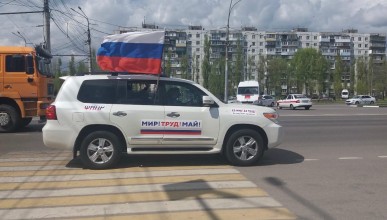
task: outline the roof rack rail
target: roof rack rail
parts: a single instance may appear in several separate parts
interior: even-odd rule
[[[88,72],[76,73],[75,76],[93,75],[109,75],[113,76],[124,75],[146,75],[143,73],[139,73],[123,72],[104,72],[98,71],[100,72]],[[161,72],[160,77],[169,77],[163,73],[162,74]],[[155,75],[153,76],[158,76],[156,75]]]

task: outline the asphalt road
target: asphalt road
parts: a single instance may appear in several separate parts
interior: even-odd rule
[[[280,122],[285,128],[285,139],[280,146],[267,152],[258,166],[234,168],[245,178],[267,193],[274,203],[278,201],[280,205],[276,204],[276,218],[280,218],[278,213],[286,214],[287,218],[292,218],[291,212],[299,219],[387,219],[387,173],[385,169],[387,165],[387,108],[359,108],[333,104],[331,105],[314,105],[311,110],[290,110],[286,109],[278,110],[280,117]],[[147,167],[151,169],[166,167],[172,170],[178,170],[188,166],[194,168],[209,169],[228,165],[220,156],[190,156],[129,156],[119,164],[119,169],[127,169],[135,167]],[[45,152],[54,152],[44,147],[42,142],[41,133],[42,126],[35,121],[21,132],[10,134],[0,134],[0,152],[5,158],[31,151],[38,153]],[[66,167],[77,168],[81,166],[79,161],[66,158]],[[221,219],[223,213],[209,213],[209,219]],[[224,172],[235,172],[226,168]],[[245,210],[241,214],[250,212]]]

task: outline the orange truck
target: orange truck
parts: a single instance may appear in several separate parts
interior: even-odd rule
[[[40,121],[45,121],[45,109],[54,100],[54,79],[53,75],[50,71],[50,63],[52,56],[40,46],[34,47],[8,46],[0,46],[0,132],[13,132],[28,125],[32,121],[33,117],[40,117]]]

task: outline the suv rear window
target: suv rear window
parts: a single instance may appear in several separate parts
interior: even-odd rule
[[[112,80],[106,79],[108,80],[85,80],[82,84],[79,91],[77,98],[80,101],[86,103],[95,103],[108,104],[112,104],[116,103],[116,98],[117,80]]]

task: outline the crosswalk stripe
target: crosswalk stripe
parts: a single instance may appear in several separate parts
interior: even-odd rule
[[[236,188],[231,188],[193,189],[185,190],[163,191],[158,191],[158,190],[146,192],[123,192],[114,194],[92,195],[85,195],[75,196],[73,195],[57,197],[33,198],[3,199],[0,202],[0,209],[6,209],[46,207],[76,206],[83,205],[114,204],[124,203],[157,201],[180,200],[199,199],[222,198],[226,195],[233,198],[252,197],[267,197],[267,193],[257,188],[243,188],[240,187]],[[97,191],[104,193],[103,189]]]
[[[69,175],[92,174],[112,173],[131,172],[136,172],[145,171],[151,168],[154,171],[170,170],[172,167],[133,167],[116,169],[104,170],[100,170],[70,169],[65,167],[57,166],[61,169],[54,169],[57,167],[51,167],[52,169],[39,170],[39,167],[35,167],[35,172],[31,172],[31,170],[26,167],[19,167],[24,169],[9,171],[10,170],[4,171],[0,170],[0,177],[7,177],[40,176],[65,175]],[[203,169],[218,168],[216,169],[230,168],[230,166],[221,166],[215,165],[213,166],[180,166],[176,169],[182,170],[197,169]],[[45,167],[40,167],[43,168]]]
[[[144,177],[153,178],[151,177],[168,176],[195,175],[206,174],[210,175],[213,174],[217,174],[238,173],[238,171],[234,169],[194,169],[190,170],[174,170],[156,171],[134,172],[105,173],[101,174],[77,175],[50,176],[41,176],[19,177],[1,177],[2,183],[19,182],[39,182],[62,181],[85,180],[113,179],[128,178]]]
[[[0,198],[32,198],[36,197],[45,198],[49,197],[70,196],[88,195],[101,194],[113,194],[126,193],[166,191],[187,190],[213,189],[234,188],[234,189],[250,187],[257,187],[252,182],[248,181],[227,181],[209,182],[205,182],[199,179],[200,180],[196,180],[188,182],[183,182],[172,184],[157,184],[135,185],[106,186],[81,188],[77,188],[59,189],[53,190],[49,189],[43,190],[28,190],[6,191],[0,191]]]
[[[5,219],[24,219],[27,212],[30,219],[46,219],[70,217],[105,216],[121,214],[128,214],[151,213],[169,211],[167,212],[182,211],[186,211],[220,209],[258,208],[281,207],[282,205],[270,197],[247,197],[249,198],[242,197],[230,198],[208,199],[202,199],[198,198],[194,200],[177,200],[148,202],[138,202],[119,204],[105,204],[101,205],[77,206],[52,207],[44,208],[33,208],[11,209],[0,209],[0,215]]]
[[[218,210],[191,211],[169,212],[161,212],[149,214],[148,213],[125,215],[112,215],[100,217],[96,216],[89,218],[90,217],[80,218],[76,218],[79,220],[141,220],[176,220],[174,219],[183,220],[193,220],[198,219],[202,220],[227,219],[234,220],[243,218],[243,220],[282,220],[297,219],[288,209],[284,208],[239,208],[240,209],[224,210]],[[75,220],[71,218],[70,220]]]
[[[232,181],[241,180],[245,180],[245,177],[238,173],[234,174],[223,174],[201,175],[179,176],[169,176],[155,177],[151,178],[145,177],[136,178],[112,179],[89,180],[70,181],[36,182],[10,183],[0,183],[0,190],[27,190],[48,189],[57,190],[55,189],[70,188],[88,187],[109,186],[115,186],[135,184],[143,184],[166,183],[172,183],[193,181],[199,179],[207,182],[214,181],[225,181],[227,180]]]

